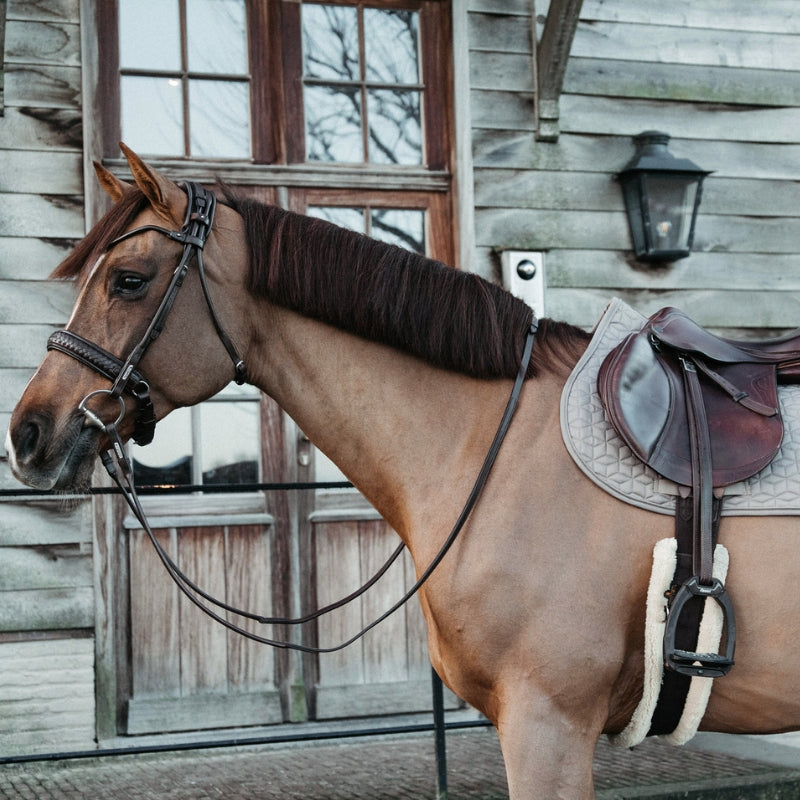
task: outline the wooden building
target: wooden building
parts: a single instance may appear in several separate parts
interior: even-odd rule
[[[125,175],[117,143],[122,138],[175,178],[224,179],[253,197],[342,221],[499,281],[502,251],[519,250],[544,253],[546,314],[590,328],[615,294],[645,312],[676,304],[706,325],[746,334],[782,330],[800,324],[800,13],[794,0],[550,0],[453,0],[328,0],[324,3],[289,0],[0,0],[4,79],[0,127],[0,429],[44,353],[48,334],[65,323],[74,298],[72,285],[46,281],[48,274],[105,209],[90,164],[97,159]],[[181,602],[133,521],[115,498],[24,497],[2,460],[0,512],[0,755],[88,749],[176,731],[218,731],[226,728],[420,710],[428,705],[429,676],[422,620],[417,606],[394,617],[359,644],[337,655],[296,657],[240,641]],[[345,594],[375,569],[397,540],[351,490],[150,497],[149,511],[164,541],[187,571],[212,592],[259,610],[295,613]],[[186,484],[337,477],[278,408],[256,394],[227,390],[218,398],[159,427],[162,445],[136,453],[144,471]],[[671,151],[708,169],[692,257],[654,268],[633,259],[622,195],[613,177],[633,155],[633,136],[649,128],[668,132]],[[407,562],[387,576],[377,593],[306,635],[307,640],[336,643],[399,596],[413,575]]]

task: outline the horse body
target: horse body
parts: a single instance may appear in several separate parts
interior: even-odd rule
[[[543,366],[524,386],[515,417],[482,497],[454,546],[420,591],[433,664],[449,688],[487,715],[499,730],[512,798],[591,798],[592,756],[600,733],[621,731],[628,721],[642,692],[645,599],[654,542],[672,535],[672,519],[623,504],[585,479],[564,448],[559,427],[559,398],[566,378],[585,341],[576,330],[570,358],[559,358],[543,335],[537,341]],[[480,378],[463,374],[292,309],[248,288],[243,220],[235,210],[221,206],[206,253],[211,286],[220,319],[247,362],[250,381],[279,402],[315,444],[336,463],[404,539],[420,574],[438,551],[466,500],[508,399],[512,381],[508,376]],[[725,518],[720,537],[732,555],[728,583],[736,601],[738,632],[737,667],[714,687],[702,729],[738,732],[772,732],[800,727],[800,704],[791,691],[800,676],[800,646],[791,623],[800,613],[796,593],[785,590],[800,581],[791,535],[797,528],[794,518],[736,518]],[[109,446],[97,429],[85,427],[77,405],[91,390],[108,385],[101,377],[61,353],[49,353],[12,416],[7,448],[14,473],[30,485],[67,487],[88,479],[97,450]],[[138,339],[160,297],[179,248],[153,233],[118,244],[87,269],[70,328],[123,357]],[[203,307],[199,286],[190,275],[164,332],[140,364],[152,384],[157,417],[210,396],[230,379],[230,362]],[[148,202],[137,211],[133,224],[182,219],[185,195],[130,153],[132,171]],[[118,202],[128,189],[102,170],[100,179]],[[119,429],[127,437],[133,428],[127,414]]]

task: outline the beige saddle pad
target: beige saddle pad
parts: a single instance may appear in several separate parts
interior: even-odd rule
[[[599,368],[606,355],[628,334],[641,328],[647,319],[619,299],[614,299],[609,305],[595,328],[592,340],[564,387],[561,402],[561,426],[565,445],[576,463],[589,478],[613,496],[650,511],[673,515],[677,490],[676,485],[662,478],[638,459],[617,435],[606,419],[596,386]],[[779,398],[785,429],[782,445],[775,459],[754,477],[726,488],[722,515],[800,515],[800,385],[779,386]]]

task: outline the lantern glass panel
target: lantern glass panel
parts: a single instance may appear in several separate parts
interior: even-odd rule
[[[692,218],[699,182],[697,178],[681,175],[657,174],[644,175],[651,236],[650,246],[653,251],[689,251]]]

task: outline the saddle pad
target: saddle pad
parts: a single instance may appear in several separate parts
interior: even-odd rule
[[[606,418],[597,390],[597,376],[604,358],[625,336],[640,329],[647,319],[618,298],[610,303],[597,325],[590,343],[565,385],[561,400],[561,419],[562,435],[567,449],[581,470],[594,482],[615,497],[647,510],[673,515],[678,486],[660,476],[638,459],[616,433]],[[723,515],[800,515],[800,385],[779,386],[779,400],[785,428],[783,442],[774,460],[752,478],[725,488],[725,499],[722,510]]]

